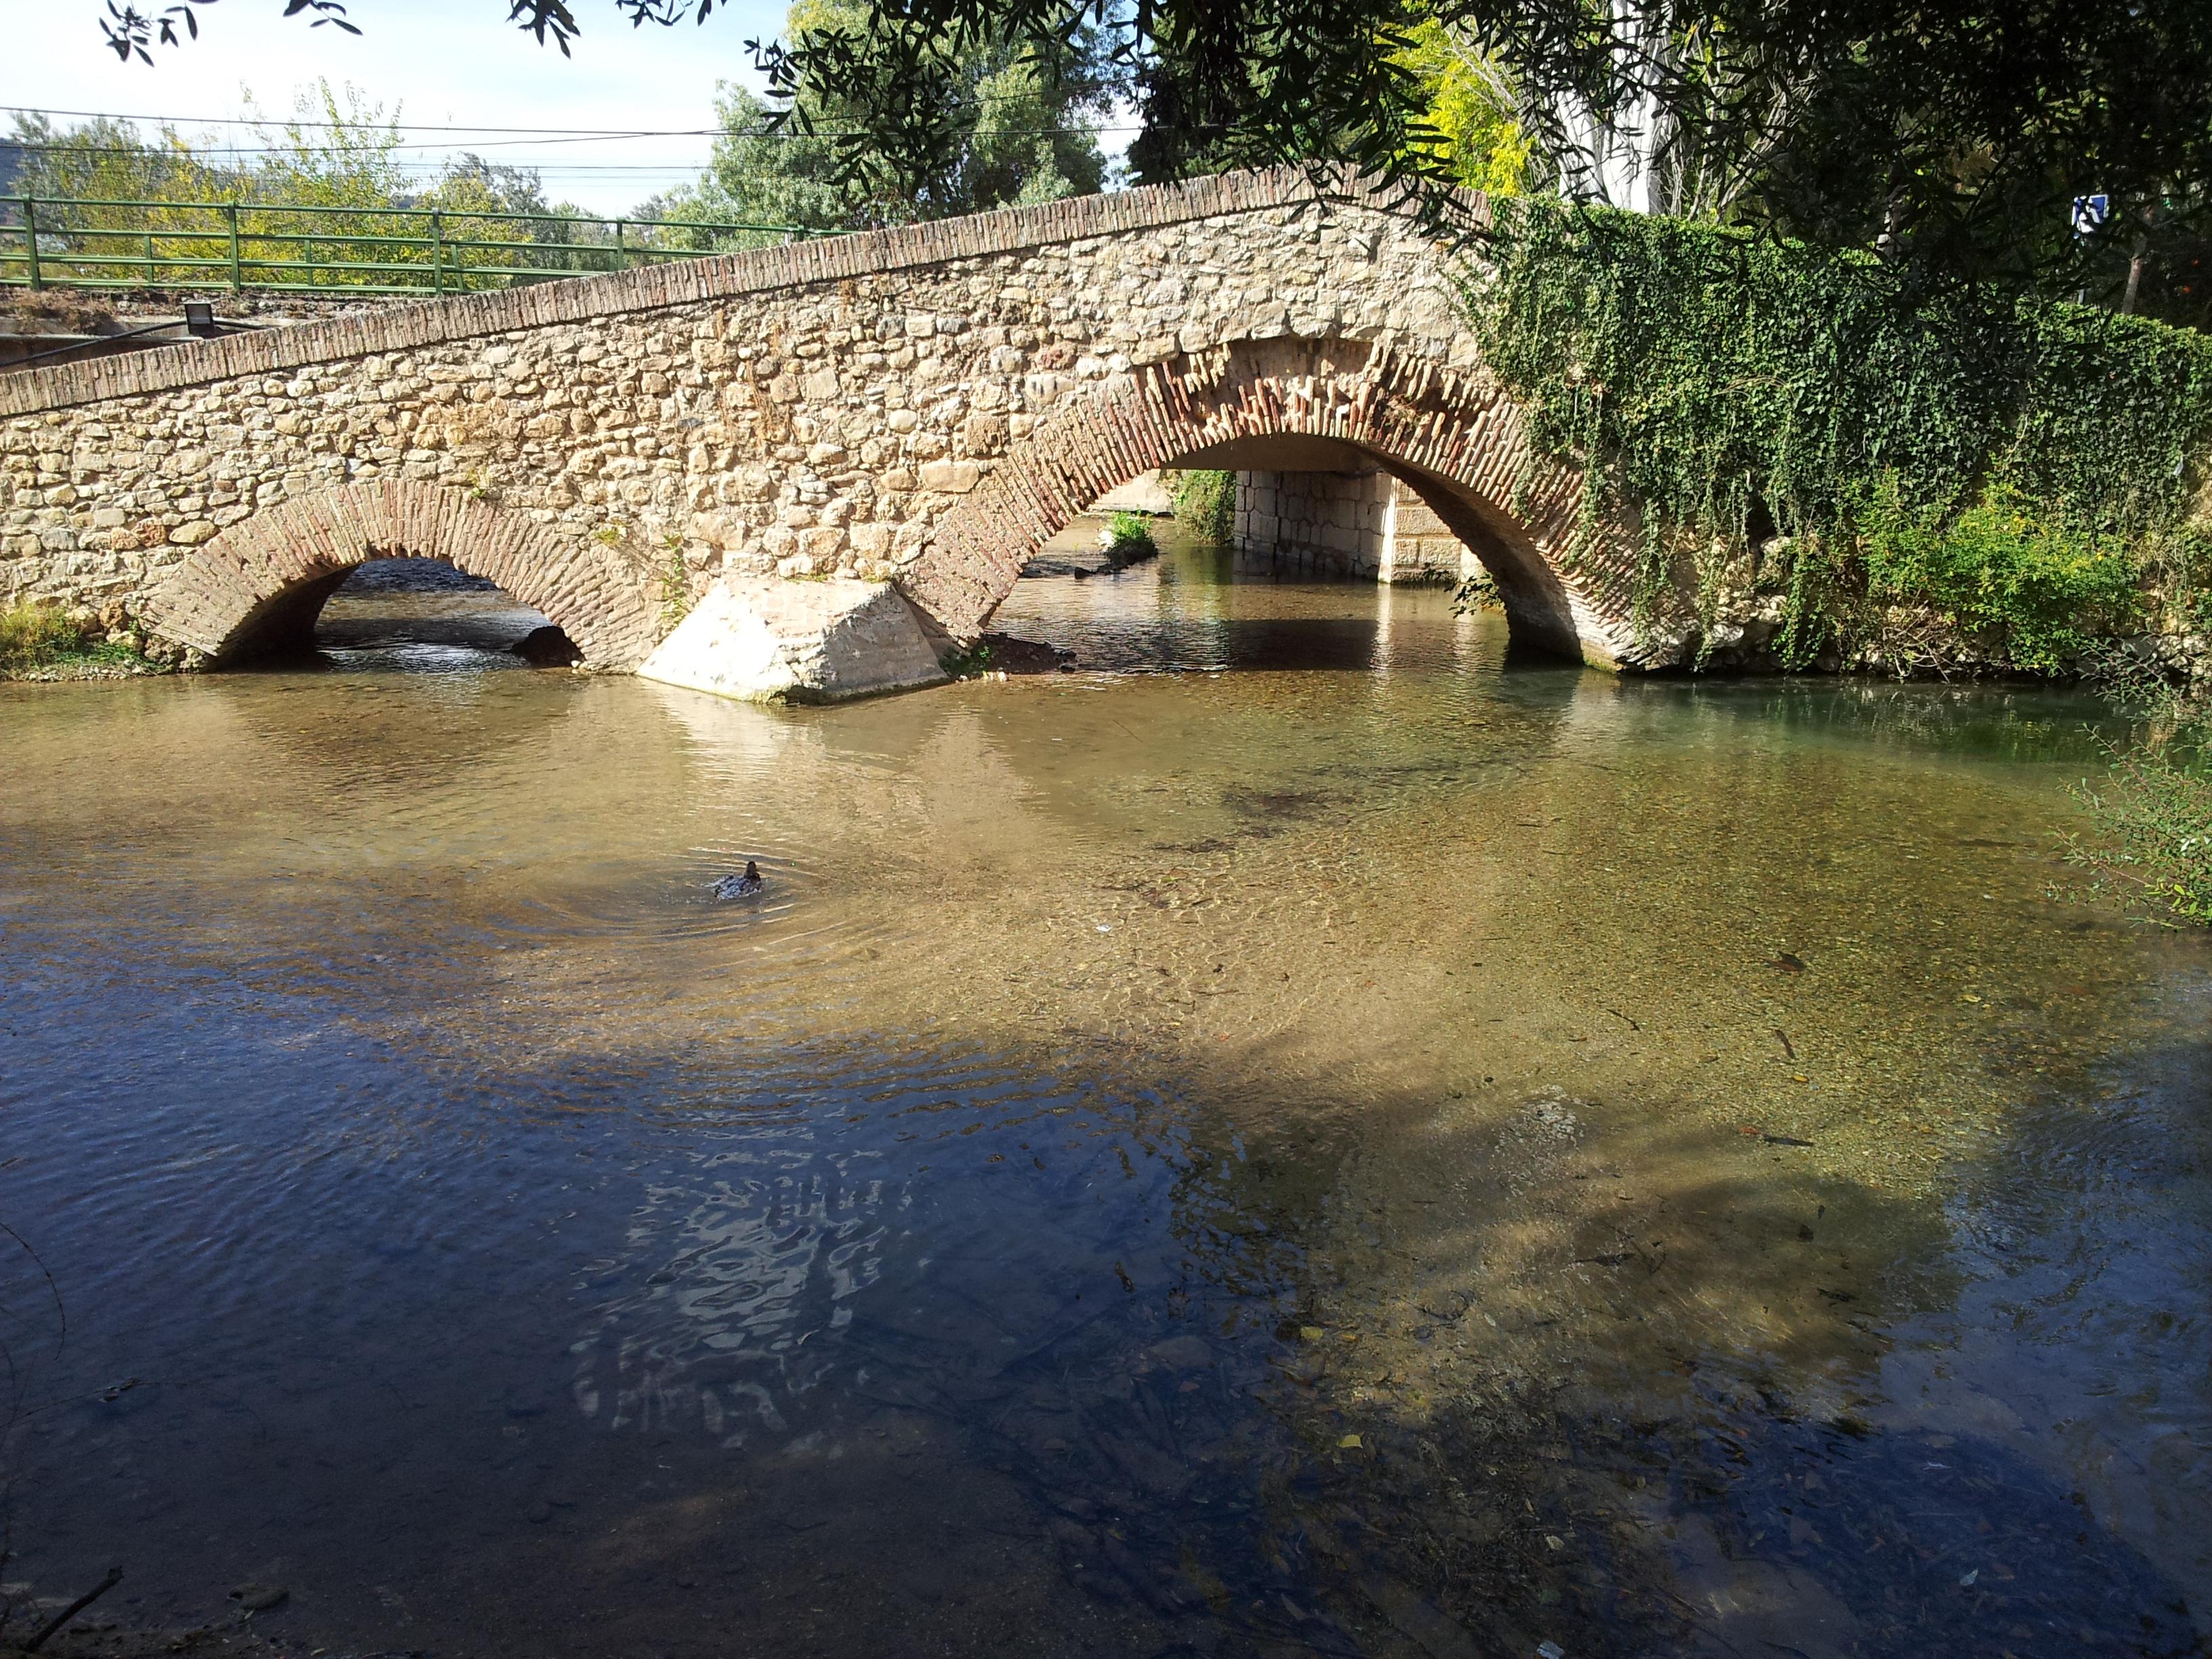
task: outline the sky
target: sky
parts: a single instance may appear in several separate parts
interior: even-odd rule
[[[201,137],[203,123],[240,116],[244,88],[267,115],[289,114],[295,91],[326,76],[336,87],[351,81],[406,125],[609,131],[652,136],[562,141],[544,134],[408,131],[409,154],[428,173],[459,149],[540,171],[548,197],[611,216],[697,173],[709,153],[708,136],[664,136],[670,129],[710,128],[718,79],[759,87],[743,47],[745,40],[780,31],[786,7],[780,0],[724,0],[707,24],[632,29],[609,0],[571,0],[584,32],[568,60],[507,23],[507,0],[349,0],[349,18],[364,31],[359,38],[283,16],[284,0],[216,0],[200,9],[201,39],[172,50],[153,47],[154,66],[119,64],[99,31],[106,0],[0,0],[0,131],[17,108],[173,118],[187,136]],[[76,117],[56,113],[56,125],[69,126]]]

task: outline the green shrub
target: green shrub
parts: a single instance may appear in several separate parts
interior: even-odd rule
[[[1224,471],[1193,470],[1173,475],[1171,492],[1174,515],[1178,524],[1201,540],[1222,544],[1231,538],[1235,507],[1236,473]]]
[[[1990,656],[2018,668],[2049,672],[2071,667],[2100,640],[2124,632],[2139,616],[2142,605],[2138,568],[2120,538],[2075,529],[2002,485],[1948,520],[1938,508],[1906,507],[1893,474],[1887,474],[1850,513],[1850,523],[1869,599],[1879,604],[1929,608],[1942,615]]]
[[[690,584],[690,574],[679,538],[670,536],[664,539],[663,555],[656,577],[661,623],[665,631],[672,631],[686,618],[693,605]]]
[[[1109,517],[1106,532],[1106,547],[1110,555],[1118,561],[1128,562],[1151,556],[1158,552],[1147,515],[1132,511],[1116,511]]]
[[[945,672],[952,678],[960,679],[977,678],[988,672],[994,653],[992,644],[988,638],[981,638],[963,647],[956,647],[940,655],[940,664]]]
[[[84,650],[86,641],[58,606],[26,599],[0,611],[0,674],[25,672],[46,666]]]

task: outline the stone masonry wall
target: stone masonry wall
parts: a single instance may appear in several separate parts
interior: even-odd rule
[[[630,587],[607,600],[624,614],[702,592],[720,572],[895,578],[915,568],[939,522],[1012,454],[1042,479],[1054,464],[1041,430],[1146,369],[1239,341],[1346,340],[1480,378],[1445,261],[1413,226],[1352,192],[1323,200],[1301,172],[1219,178],[419,306],[7,377],[0,388],[0,603],[27,595],[96,605],[118,599],[161,619],[159,592],[243,568],[215,538],[285,502],[314,520],[313,500],[379,479],[436,489],[523,518],[544,557],[626,570]],[[200,597],[171,609],[200,619],[163,629],[204,651],[228,650],[258,616]],[[360,551],[261,562],[302,583]],[[581,639],[595,621],[540,602],[526,580],[516,591]],[[549,572],[544,592],[605,591]]]
[[[1397,584],[1456,584],[1480,568],[1479,562],[1418,494],[1393,476],[1378,469],[1359,473],[1250,471],[1239,474],[1232,539],[1241,552],[1268,561],[1279,569]]]

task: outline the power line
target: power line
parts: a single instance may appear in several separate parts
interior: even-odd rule
[[[786,128],[761,131],[733,131],[724,128],[682,132],[648,131],[532,139],[495,140],[475,145],[400,143],[376,146],[381,154],[428,151],[453,155],[569,143],[601,143],[641,137],[699,137],[787,140],[875,137],[872,129],[815,130],[808,132]],[[146,157],[176,154],[154,146],[95,145],[59,141],[16,140],[0,137],[0,146],[27,152],[72,155]],[[1017,137],[1082,137],[1142,131],[1141,126],[996,128],[981,136]],[[240,157],[297,154],[296,146],[267,144],[245,145],[216,142],[198,148],[186,146],[186,155],[210,155]]]
[[[657,130],[539,127],[408,123],[395,121],[315,121],[276,117],[206,118],[52,109],[43,107],[0,105],[0,113],[27,114],[130,123],[154,123],[167,126],[242,126],[264,130],[276,125],[317,130],[357,131],[366,127],[395,131],[508,134],[570,138],[623,138],[643,136],[658,137],[713,136],[725,130],[720,127]]]
[[[722,137],[731,131],[722,126],[682,129],[594,129],[574,127],[537,127],[407,123],[394,121],[315,121],[283,118],[207,118],[64,110],[0,104],[0,113],[33,114],[133,123],[148,122],[167,125],[249,126],[261,131],[274,126],[339,131],[375,130],[414,132],[520,134],[568,141],[631,138],[645,137]],[[994,129],[1009,134],[1020,136],[1141,131],[1141,125],[1104,125],[1078,128]],[[872,130],[858,128],[799,133],[787,126],[745,137],[872,137]]]
[[[178,154],[154,145],[94,145],[67,142],[11,140],[0,137],[0,144],[28,152],[131,156],[164,155]],[[398,143],[363,146],[387,155],[401,151],[436,151],[447,153],[472,153],[477,149],[504,149],[514,145],[541,144],[564,142],[557,139],[530,139],[494,142],[471,147],[424,143]],[[214,142],[200,147],[187,146],[185,153],[240,156],[288,155],[298,153],[298,146],[274,144],[248,145]],[[587,143],[606,142],[613,137],[659,137],[674,135],[637,133],[595,137],[582,137],[568,142]]]

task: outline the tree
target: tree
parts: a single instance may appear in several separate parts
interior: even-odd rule
[[[132,123],[99,117],[60,131],[43,114],[17,113],[8,147],[17,155],[15,191],[40,199],[40,244],[57,276],[112,275],[95,264],[74,267],[70,255],[156,254],[166,265],[147,275],[190,280],[228,263],[228,216],[234,204],[250,267],[325,283],[378,285],[408,277],[409,271],[348,270],[346,264],[422,265],[426,249],[337,240],[420,234],[429,210],[438,211],[450,239],[577,246],[573,269],[613,269],[613,258],[596,252],[598,222],[574,206],[548,204],[537,174],[464,155],[423,185],[407,168],[397,118],[350,84],[337,91],[324,81],[298,94],[291,117],[273,121],[246,100],[252,137],[245,144],[199,145],[167,124],[149,140]],[[501,250],[452,249],[448,266],[512,264]],[[546,215],[529,222],[489,216]],[[416,216],[394,224],[394,210]]]
[[[1389,178],[1432,206],[1471,165],[1436,56],[1445,52],[1525,146],[1525,181],[1573,198],[1762,227],[1781,234],[1875,251],[1900,281],[2097,292],[2116,305],[2183,317],[2204,314],[2203,264],[2212,237],[2212,5],[2196,0],[865,0],[779,41],[745,43],[771,84],[760,131],[793,130],[820,138],[822,179],[869,197],[943,189],[969,158],[975,133],[954,89],[976,59],[1052,67],[1081,55],[1145,124],[1129,152],[1133,173],[1147,181],[1238,165],[1340,161]],[[194,0],[144,10],[118,3],[110,39],[127,55],[191,30]],[[570,0],[506,0],[509,18],[539,40],[569,51],[581,27]],[[709,21],[719,0],[611,0],[614,15],[635,24]],[[2113,211],[2087,236],[2069,228],[2075,198],[2105,195]],[[288,14],[343,26],[343,0],[282,0]]]
[[[849,140],[869,131],[873,112],[843,100],[801,91],[787,118],[744,88],[723,82],[716,105],[721,128],[708,168],[697,183],[647,204],[658,216],[830,231],[860,228],[1097,191],[1103,185],[1105,163],[1091,125],[1105,113],[1107,85],[1080,34],[1064,50],[1018,56],[1002,42],[982,40],[939,64],[922,88],[941,125],[925,160],[902,166],[890,161],[858,170],[842,163]],[[788,37],[802,49],[824,31],[863,29],[869,22],[866,7],[854,0],[805,0],[790,12]],[[720,246],[775,240],[774,230],[714,238]]]
[[[1516,116],[1518,95],[1507,68],[1459,31],[1431,16],[1414,27],[1401,58],[1419,79],[1425,106],[1422,120],[1434,135],[1419,138],[1454,182],[1495,197],[1519,194],[1529,184],[1534,158],[1530,140]]]

